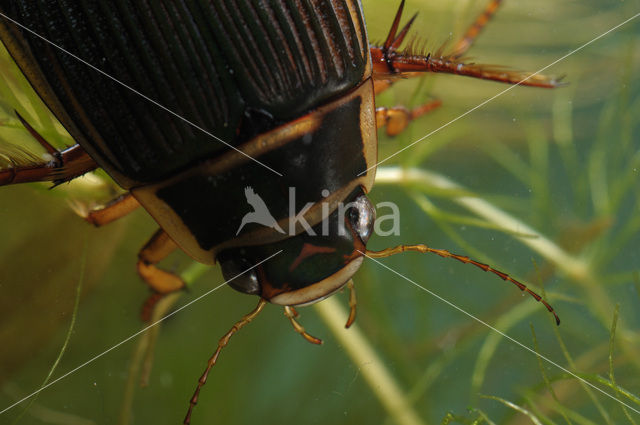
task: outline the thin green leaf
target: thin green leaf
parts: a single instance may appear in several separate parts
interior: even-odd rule
[[[543,425],[541,421],[532,413],[528,410],[520,406],[505,399],[496,396],[486,395],[481,395],[482,398],[492,399],[497,401],[512,409],[517,411],[523,414],[529,418],[535,425]]]

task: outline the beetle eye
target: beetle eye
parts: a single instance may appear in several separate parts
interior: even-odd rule
[[[373,231],[376,214],[375,209],[366,196],[362,195],[362,196],[357,197],[349,211],[349,216],[352,227],[358,235],[364,244],[366,244]]]
[[[248,294],[257,295],[261,295],[261,289],[255,269],[247,270],[253,266],[245,258],[221,254],[218,257],[222,272],[224,278],[233,289]]]

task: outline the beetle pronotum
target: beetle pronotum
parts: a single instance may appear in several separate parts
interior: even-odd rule
[[[153,293],[145,304],[146,318],[160,297],[184,288],[181,278],[155,266],[178,247],[205,265],[219,263],[232,288],[260,297],[256,308],[237,322],[219,342],[193,395],[184,423],[188,424],[207,376],[230,337],[259,314],[268,302],[282,306],[294,329],[310,342],[320,343],[297,322],[294,307],[320,301],[346,285],[352,294],[347,328],[354,322],[356,305],[352,277],[366,257],[385,257],[407,251],[432,253],[471,264],[511,282],[541,302],[559,320],[552,307],[535,293],[506,274],[467,257],[422,245],[404,245],[375,252],[365,248],[375,221],[375,210],[365,195],[373,186],[377,156],[377,129],[385,127],[389,135],[399,134],[411,121],[439,105],[437,100],[414,109],[375,107],[375,96],[399,80],[437,71],[508,83],[550,88],[560,84],[556,79],[464,62],[464,55],[501,1],[493,0],[454,47],[431,54],[404,45],[415,16],[401,26],[403,0],[383,45],[370,44],[360,3],[354,0],[245,2],[238,0],[211,4],[138,1],[126,4],[101,2],[39,6],[34,3],[2,1],[1,39],[35,89],[78,144],[58,152],[24,119],[17,117],[53,159],[46,163],[25,163],[0,171],[0,184],[40,181],[66,182],[100,166],[128,193],[103,208],[83,212],[88,222],[102,226],[143,205],[161,227],[140,252],[136,268]],[[297,195],[293,214],[284,198],[293,189]],[[346,214],[340,214],[339,204],[351,205]],[[235,208],[220,208],[220,199]],[[249,213],[261,216],[246,222]]]

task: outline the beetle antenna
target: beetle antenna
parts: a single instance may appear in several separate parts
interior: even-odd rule
[[[402,245],[378,251],[373,251],[367,250],[365,254],[370,257],[375,258],[382,258],[387,257],[407,251],[412,251],[424,253],[431,253],[436,254],[444,258],[452,258],[466,264],[471,264],[487,272],[491,272],[499,277],[504,281],[508,281],[516,285],[520,290],[529,294],[537,301],[542,303],[546,307],[549,312],[553,314],[557,325],[560,325],[560,319],[552,307],[539,295],[535,292],[531,290],[524,284],[514,279],[507,274],[493,268],[488,265],[473,260],[466,256],[457,255],[446,250],[430,248],[422,243],[417,245]]]
[[[206,383],[209,372],[216,363],[221,350],[227,345],[231,337],[238,331],[253,320],[263,309],[267,303],[266,299],[261,298],[254,310],[244,316],[232,326],[230,330],[219,340],[217,348],[208,361],[206,369],[199,380],[195,391],[190,401],[190,405],[184,420],[183,425],[190,425],[192,411],[198,401],[199,393],[201,389]]]

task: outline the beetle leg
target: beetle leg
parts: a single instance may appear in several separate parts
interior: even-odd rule
[[[388,65],[388,55],[400,47],[406,36],[413,22],[417,15],[417,12],[401,30],[398,35],[397,32],[402,15],[404,4],[404,0],[402,0],[383,46],[379,47],[371,46],[371,57],[373,58],[374,84],[374,92],[376,95],[388,89],[396,81],[391,78],[381,78],[380,75],[387,75],[388,73],[384,71],[384,67]]]
[[[443,54],[445,44],[433,55],[425,53],[424,49],[416,46],[416,39],[410,42],[407,48],[399,49],[415,18],[415,14],[396,36],[404,4],[404,0],[400,5],[389,34],[383,46],[371,46],[370,50],[373,66],[373,76],[376,94],[382,92],[398,79],[416,77],[428,72],[455,74],[512,84],[548,88],[553,88],[562,85],[561,79],[542,75],[532,75],[525,72],[510,70],[499,66],[465,63],[461,58],[475,40],[482,29],[493,15],[500,4],[500,0],[491,0],[488,6],[467,31],[460,41],[455,45],[452,52],[448,54]]]
[[[395,52],[389,60],[394,71],[384,70],[382,75],[375,76],[375,78],[389,79],[392,75],[398,75],[402,77],[412,77],[427,72],[454,74],[510,84],[546,88],[555,88],[564,85],[561,78],[513,70],[500,66],[471,63],[465,63],[458,58],[446,55],[437,57],[426,55],[414,55],[410,53]]]
[[[71,203],[71,206],[77,214],[84,218],[88,222],[98,227],[108,224],[130,213],[141,206],[136,199],[129,192],[114,199],[105,205],[97,208],[89,209],[83,204],[78,202]]]
[[[0,154],[0,158],[5,157],[12,166],[6,169],[0,170],[0,185],[5,185],[30,182],[51,181],[56,185],[73,179],[97,168],[97,165],[78,144],[61,151],[57,150],[48,142],[21,116],[16,112],[18,118],[31,135],[46,151],[44,163],[32,154],[24,152],[18,152],[16,156],[24,157],[22,161]]]
[[[79,145],[75,145],[62,151],[57,151],[53,161],[43,162],[34,161],[23,165],[17,165],[4,169],[0,170],[0,186],[13,184],[35,182],[52,181],[56,185],[69,181],[88,172],[92,171],[97,168],[97,165]],[[9,159],[10,162],[14,163],[14,159]]]
[[[491,0],[487,5],[484,10],[476,19],[472,25],[467,30],[461,39],[457,42],[452,51],[451,57],[461,57],[472,45],[482,30],[495,14],[500,5],[503,0]]]
[[[378,130],[379,129],[385,126],[387,135],[392,136],[396,136],[404,130],[410,122],[438,107],[442,104],[440,100],[433,100],[433,101],[409,110],[407,108],[400,106],[390,108],[384,107],[380,107],[376,108],[376,121]]]
[[[296,320],[297,312],[294,312],[290,306],[284,306],[284,313],[287,318],[288,317],[296,332],[303,336],[304,339],[314,344],[318,344],[318,345],[322,344],[322,340],[318,338],[314,337],[306,332],[303,326]]]
[[[394,81],[390,79],[374,79],[374,95],[377,95],[383,92],[389,88],[393,85]]]
[[[354,283],[352,279],[350,279],[347,284],[347,287],[349,291],[349,301],[350,313],[347,321],[344,328],[349,328],[354,322],[356,318],[356,308],[357,302],[355,288]]]
[[[205,370],[199,380],[195,391],[190,400],[190,405],[183,423],[186,425],[190,424],[191,416],[193,409],[198,401],[199,393],[201,389],[206,383],[209,372],[216,363],[221,350],[227,345],[231,337],[238,331],[253,320],[262,310],[267,303],[265,299],[261,298],[255,309],[243,317],[233,325],[229,331],[219,340],[217,347],[214,353],[209,359]]]
[[[148,321],[157,302],[165,295],[179,290],[185,287],[184,281],[178,276],[155,266],[177,248],[175,242],[160,228],[145,245],[138,254],[137,270],[139,274],[145,282],[154,292],[146,301],[143,306],[142,313],[142,317],[144,321]]]

